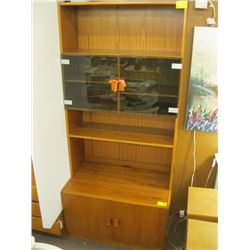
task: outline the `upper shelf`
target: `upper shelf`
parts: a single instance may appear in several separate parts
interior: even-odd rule
[[[164,1],[150,2],[141,1],[135,2],[122,1],[114,2],[101,1],[103,2],[61,3],[59,6],[59,21],[61,41],[61,52],[69,54],[80,55],[86,54],[95,55],[143,56],[162,58],[181,58],[184,23],[184,11],[175,8],[175,2],[162,2]]]
[[[60,3],[61,6],[96,6],[101,5],[101,6],[117,5],[167,5],[174,6],[176,5],[176,1],[175,0],[171,1],[155,1],[157,2],[151,1],[131,1],[127,0],[125,1],[104,1],[97,1],[79,2],[68,2]]]
[[[115,126],[104,124],[91,124],[85,123],[84,127],[74,127],[70,129],[69,134],[70,138],[78,138],[94,140],[123,143],[150,146],[166,148],[173,148],[173,131],[163,129],[143,128],[138,128],[130,126]]]
[[[99,49],[69,49],[66,51],[62,52],[62,55],[71,56],[82,56],[86,55],[95,56],[105,56],[134,57],[144,57],[142,58],[148,57],[153,58],[172,59],[181,59],[182,57],[180,51],[176,51],[158,50],[160,51],[154,50],[147,51],[139,50],[119,50]]]

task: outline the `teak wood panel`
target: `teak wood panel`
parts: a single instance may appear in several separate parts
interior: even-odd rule
[[[32,229],[35,230],[44,232],[53,234],[57,235],[61,235],[62,233],[60,225],[60,220],[56,220],[56,221],[50,229],[47,229],[43,228],[42,223],[42,219],[38,217],[32,216]]]
[[[81,197],[73,195],[62,193],[62,199],[64,211],[64,215],[65,227],[66,233],[71,235],[78,236],[84,238],[99,240],[109,240],[111,237],[111,225],[107,225],[110,214],[110,203],[107,201],[99,199],[94,199],[86,197]]]
[[[156,208],[141,206],[131,205],[124,203],[112,203],[113,229],[113,238],[117,241],[122,242],[133,245],[139,245],[144,246],[148,248],[156,248],[163,249],[164,247],[166,231],[168,220],[168,210],[160,208]]]
[[[85,158],[84,147],[84,143],[80,140],[78,140],[74,138],[69,138],[69,149],[71,157],[71,162],[72,174],[76,173],[80,165],[81,165]]]
[[[163,148],[142,146],[129,144],[118,143],[84,140],[85,150],[85,159],[88,161],[108,163],[111,163],[119,165],[125,165],[130,166],[136,168],[142,168],[154,170],[158,171],[169,172],[169,167],[171,163],[172,150]]]
[[[81,197],[69,194],[62,193],[62,197],[64,209],[64,213],[66,232],[72,235],[76,235],[82,238],[92,239],[104,241],[115,241],[129,244],[146,246],[150,248],[163,248],[167,223],[168,210],[159,208],[150,208],[142,206],[133,205],[129,205],[125,203],[120,203],[86,197]]]
[[[69,7],[65,8],[59,7],[59,20],[60,36],[61,52],[65,51],[78,50],[78,33],[77,14],[77,9],[73,7]]]
[[[166,116],[144,115],[136,114],[132,114],[101,112],[89,112],[69,111],[71,115],[71,113],[78,113],[73,115],[77,116],[78,114],[79,118],[78,119],[83,122],[102,123],[117,125],[123,125],[139,127],[144,128],[160,128],[165,129],[174,130],[175,124],[175,119],[174,117]]]
[[[176,11],[176,9],[171,7],[159,6],[147,6],[143,7],[137,6],[120,6],[118,10],[119,46],[119,51],[128,50],[133,50],[140,51],[145,54],[149,51],[168,51],[176,52],[176,54],[180,53],[181,47],[182,38],[183,16],[183,11]]]
[[[92,8],[78,8],[78,31],[79,49],[90,49],[116,50],[117,46],[117,8],[114,6],[104,7],[106,6],[100,6]]]
[[[187,12],[186,29],[184,33],[185,40],[185,44],[183,44],[183,49],[184,59],[182,63],[182,69],[179,95],[178,104],[179,111],[178,116],[179,121],[178,130],[178,140],[176,148],[175,166],[171,211],[177,211],[186,207],[187,201],[187,191],[193,171],[193,132],[185,130],[184,125],[185,124],[187,100],[189,88],[190,72],[192,52],[193,42],[193,32],[195,26],[207,26],[206,19],[207,18],[211,17],[211,7],[203,10],[194,8],[195,2],[189,0]],[[210,170],[214,154],[218,151],[218,133],[196,133],[196,140],[200,150],[197,156],[196,186],[204,186],[208,174]],[[214,3],[216,12],[216,21],[218,25],[217,16],[218,18],[218,2],[217,0],[212,2]],[[211,176],[211,181],[213,181],[213,176]]]
[[[127,0],[117,0],[113,1],[107,0],[103,0],[99,2],[98,1],[80,2],[66,2],[60,3],[60,5],[65,6],[86,6],[111,5],[134,5],[132,6],[139,5],[171,5],[175,6],[176,4],[176,0],[167,0],[169,1],[161,0],[154,1],[150,0],[139,0],[135,1]]]
[[[128,167],[122,167],[104,164],[84,163],[75,174],[62,189],[62,194],[70,194],[80,196],[92,197],[102,199],[121,202],[125,202],[129,204],[143,205],[151,207],[158,207],[158,201],[168,202],[169,192],[168,188],[169,186],[169,175],[159,171],[145,170],[140,170]],[[164,209],[168,207],[167,205]]]
[[[39,204],[38,202],[32,202],[32,216],[41,217],[41,213],[40,209]]]
[[[165,134],[166,135],[153,134],[145,133],[137,131],[134,132],[130,131],[124,131],[116,129],[98,129],[91,127],[82,127],[78,128],[75,128],[70,131],[70,137],[75,138],[80,138],[84,139],[101,141],[121,143],[137,145],[141,145],[158,147],[165,148],[173,148],[173,136]]]
[[[112,53],[118,53],[133,54],[134,50],[137,55],[139,50],[141,55],[145,55],[149,52],[155,51],[157,56],[162,56],[169,53],[171,57],[174,56],[181,56],[183,25],[183,20],[184,14],[183,10],[176,10],[174,6],[159,6],[155,5],[149,6],[138,5],[116,6],[62,6],[60,8],[60,12],[59,16],[61,32],[61,44],[62,52],[68,52],[95,51],[103,51],[104,55],[106,51],[112,51]]]
[[[172,153],[172,149],[137,145],[111,142],[97,141],[93,141],[74,138],[69,138],[71,147],[70,151],[71,155],[72,170],[72,174],[75,173],[83,160],[88,161],[119,165],[128,165],[132,167],[145,169],[158,170],[168,173],[171,163]],[[124,114],[117,114],[105,112],[86,112],[71,110],[66,110],[66,114],[69,130],[69,131],[77,127],[81,127],[86,123],[90,123],[94,124],[99,123],[103,123],[118,126],[128,125],[137,128],[148,128],[159,129],[159,131],[166,129],[174,131],[175,125],[175,118],[160,116],[148,116]]]
[[[38,199],[38,195],[36,186],[32,185],[32,201],[34,201],[38,202],[39,200]]]
[[[118,17],[117,21],[118,27],[118,31],[117,31],[119,38],[119,50],[136,50],[145,51],[146,49],[146,29],[145,16],[146,8],[138,6],[129,6],[127,7],[119,7],[118,12]]]

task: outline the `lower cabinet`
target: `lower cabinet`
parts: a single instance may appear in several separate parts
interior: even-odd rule
[[[142,246],[145,248],[163,249],[164,245],[167,226],[168,214],[168,209],[135,205],[112,201],[69,194],[62,193],[62,197],[64,212],[64,216],[66,233],[72,235],[81,237],[81,238],[121,243],[137,246]]]

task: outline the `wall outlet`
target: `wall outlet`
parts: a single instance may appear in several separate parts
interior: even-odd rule
[[[215,18],[207,18],[207,24],[210,25],[216,25],[216,23],[214,19]]]
[[[208,7],[208,0],[195,0],[195,8],[198,9],[207,9]]]
[[[179,217],[181,218],[185,216],[185,210],[180,210],[179,213]]]

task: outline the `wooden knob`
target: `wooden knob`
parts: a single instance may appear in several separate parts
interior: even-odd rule
[[[106,219],[106,226],[111,226],[112,222],[111,224],[111,219],[112,218],[108,217]]]
[[[114,218],[113,223],[114,228],[115,227],[119,227],[120,223],[120,220],[118,218]]]

